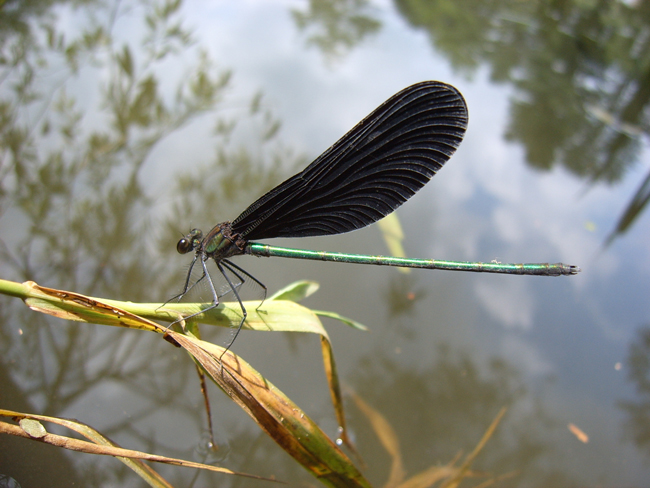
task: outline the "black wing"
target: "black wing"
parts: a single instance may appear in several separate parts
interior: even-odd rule
[[[232,229],[248,240],[281,237],[296,237],[338,234],[364,227],[386,216],[407,200],[431,178],[453,154],[461,142],[465,132],[468,118],[467,107],[462,96],[454,87],[439,82],[429,81],[410,86],[390,98],[357,125],[305,169],[270,191],[248,207],[232,224]]]

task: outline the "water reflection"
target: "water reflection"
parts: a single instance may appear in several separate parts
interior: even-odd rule
[[[422,287],[417,285],[417,279],[412,273],[404,274],[399,273],[393,276],[388,285],[388,289],[384,294],[391,318],[404,315],[412,315],[416,304],[427,297],[427,291]]]
[[[597,182],[614,183],[620,181],[626,170],[636,163],[643,144],[647,144],[650,125],[647,108],[650,101],[650,8],[646,2],[586,2],[572,1],[542,2],[485,2],[469,0],[451,4],[424,0],[397,0],[396,4],[402,14],[412,25],[425,30],[434,46],[447,55],[454,66],[471,74],[483,65],[489,68],[493,81],[512,85],[516,90],[511,105],[507,138],[524,146],[528,163],[541,170],[549,170],[559,164],[592,184]],[[639,189],[645,198],[633,197],[610,239],[626,231],[645,208],[648,194],[647,184]]]
[[[550,420],[535,398],[530,395],[516,371],[500,359],[492,360],[487,369],[480,368],[470,356],[440,343],[430,354],[436,360],[423,371],[406,367],[384,355],[364,359],[361,369],[354,375],[352,383],[359,394],[390,421],[408,452],[419,454],[403,459],[408,478],[434,465],[442,465],[452,460],[461,450],[466,453],[472,450],[493,418],[502,407],[509,407],[504,420],[473,467],[477,472],[489,477],[511,474],[506,486],[570,486],[575,483],[561,469],[562,463],[552,444],[542,431],[534,427],[546,424]],[[387,455],[373,436],[360,436],[359,447],[366,457],[370,470],[377,477],[370,480],[378,486],[387,478],[389,465],[386,461]],[[350,409],[352,425],[368,429],[368,423],[356,409]],[[555,463],[555,469],[546,470],[538,465],[542,461]]]
[[[374,14],[368,0],[310,0],[307,10],[293,9],[291,12],[297,28],[307,35],[307,44],[315,46],[324,54],[327,60],[332,61],[345,55],[367,37],[378,31],[381,27],[381,23]]]
[[[634,401],[626,400],[619,401],[619,405],[627,415],[626,428],[628,437],[632,439],[636,445],[648,455],[650,455],[650,327],[646,326],[639,329],[635,339],[630,345],[626,365],[629,380],[635,388],[637,396]]]
[[[180,291],[184,262],[175,258],[174,242],[192,226],[206,227],[240,212],[247,204],[308,162],[277,140],[280,123],[260,94],[232,101],[233,74],[211,59],[203,42],[184,27],[180,2],[143,3],[125,10],[121,3],[45,3],[5,2],[0,13],[0,178],[1,276],[18,281],[31,279],[48,286],[119,299],[161,301]],[[597,11],[580,2],[449,3],[412,1],[397,3],[404,17],[430,34],[433,44],[448,55],[454,65],[469,72],[487,63],[495,80],[518,88],[512,104],[509,137],[525,146],[530,163],[545,171],[558,164],[589,181],[615,183],[634,162],[647,129],[648,4],[601,2]],[[80,418],[126,446],[193,460],[206,454],[199,447],[206,422],[193,366],[181,352],[149,334],[67,322],[32,313],[19,303],[0,297],[0,395],[4,408]],[[422,358],[421,370],[406,366],[378,346],[347,381],[390,420],[409,449],[407,468],[411,475],[435,462],[448,462],[459,449],[472,449],[501,406],[509,406],[511,412],[481,460],[480,469],[501,473],[521,469],[519,481],[541,486],[568,486],[573,481],[561,458],[572,449],[548,440],[545,431],[559,425],[541,406],[542,400],[523,387],[524,381],[504,360],[496,360],[483,372],[479,361],[449,345]],[[0,445],[0,473],[7,472],[26,486],[129,484],[133,474],[111,459],[88,459],[18,440]],[[379,24],[365,2],[312,2],[295,21],[306,25],[304,36],[328,55],[343,56],[377,31]],[[382,291],[390,324],[405,344],[423,342],[421,305],[434,298],[437,313],[450,299],[412,276],[396,275]],[[271,440],[234,422],[227,434],[230,452],[224,464],[240,470],[313,483]],[[173,135],[190,138],[204,128],[211,132],[209,156],[201,159],[198,147],[154,187],[143,175],[149,165],[164,174],[164,157],[152,162],[157,150]],[[645,332],[629,356],[632,379],[639,387],[639,401],[623,404],[638,446],[646,449]],[[365,420],[351,407],[349,420],[374,481],[383,482],[385,452],[380,452]],[[646,207],[647,185],[641,187],[622,233]],[[216,417],[228,419],[235,416],[216,391]],[[170,481],[182,485],[193,475],[163,468]],[[288,338],[290,354],[300,354],[306,339]],[[304,372],[292,365],[285,372],[289,384]],[[552,317],[564,314],[554,295]],[[61,19],[85,27],[71,33]],[[328,404],[320,420],[334,418]],[[34,472],[32,459],[38,458],[42,471]],[[584,312],[573,308],[571,318]],[[399,330],[398,320],[410,325]]]
[[[248,151],[230,143],[238,118],[219,114],[231,72],[218,69],[183,26],[178,2],[121,11],[120,4],[87,3],[78,10],[34,9],[28,4],[4,4],[0,13],[0,23],[11,28],[2,30],[2,88],[0,106],[2,245],[1,277],[18,281],[30,280],[91,295],[138,301],[158,301],[173,294],[180,285],[178,270],[164,264],[173,252],[181,215],[211,219],[225,202],[238,205],[238,189],[261,192],[280,178],[278,167],[291,165],[292,157],[287,150],[277,151],[270,145],[280,125],[257,96],[251,97],[249,113],[241,118],[251,126],[247,131]],[[194,368],[178,367],[183,356],[160,339],[91,325],[65,322],[28,311],[23,305],[2,297],[2,407],[57,416],[88,414],[84,420],[124,443],[130,441],[153,452],[192,459],[193,446],[169,444],[164,435],[150,435],[181,428],[198,442],[205,423]],[[155,201],[142,178],[142,170],[159,144],[200,117],[215,128],[216,154],[209,165],[198,165],[165,190],[177,198],[170,216],[153,213]],[[2,448],[0,473],[10,471],[23,482],[37,486],[67,486],[77,478],[77,484],[92,486],[115,482],[132,473],[112,460],[74,460],[91,468],[75,472],[65,453],[49,451],[40,473],[29,462],[41,448],[27,445],[14,449],[14,440]],[[194,60],[175,81],[164,76],[165,63]],[[136,23],[140,41],[121,38],[123,23]],[[69,31],[58,16],[77,18],[83,26],[77,31]],[[266,143],[271,164],[250,153]]]

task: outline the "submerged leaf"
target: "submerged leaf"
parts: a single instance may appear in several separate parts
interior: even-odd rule
[[[406,257],[406,254],[402,245],[404,239],[404,235],[399,218],[396,212],[393,212],[377,222],[385,242],[389,250],[389,255],[396,257]],[[410,268],[405,268],[399,267],[398,271],[404,274],[407,274],[411,272]]]

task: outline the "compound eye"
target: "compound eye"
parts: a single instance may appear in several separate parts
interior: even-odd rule
[[[183,237],[178,241],[177,246],[177,252],[181,254],[185,254],[189,252],[193,249],[192,240],[187,238],[188,237]]]

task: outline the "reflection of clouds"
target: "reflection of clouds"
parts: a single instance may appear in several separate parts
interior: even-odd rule
[[[495,209],[492,215],[492,219],[495,225],[494,228],[496,235],[506,242],[512,244],[519,244],[526,236],[527,228],[530,224],[530,220],[522,220],[522,216],[519,211],[520,206],[506,206],[502,205]]]
[[[521,277],[505,276],[501,279],[479,280],[475,281],[475,289],[477,298],[493,318],[509,328],[528,330],[532,329],[533,321],[534,304],[531,298],[531,291],[527,285],[527,281],[523,281]]]
[[[444,210],[439,211],[429,218],[435,223],[432,233],[436,233],[431,238],[429,256],[439,259],[460,260],[472,260],[478,255],[481,248],[480,239],[485,233],[484,224],[476,215],[466,212],[456,205],[450,205],[444,204]],[[441,210],[443,204],[437,204]]]
[[[626,191],[616,192],[604,187],[594,187],[585,194],[579,194],[574,181],[562,168],[545,173],[532,170],[522,163],[522,148],[503,139],[506,130],[508,90],[475,84],[465,94],[469,104],[470,122],[467,135],[457,154],[436,179],[444,177],[445,183],[435,187],[440,201],[449,202],[437,218],[438,234],[450,240],[434,254],[445,258],[488,261],[495,258],[504,262],[563,262],[581,266],[584,272],[578,277],[571,279],[572,286],[585,286],[589,281],[586,275],[590,269],[606,276],[611,275],[617,267],[618,257],[613,253],[602,253],[603,233],[584,231],[585,221],[593,221],[605,232],[611,219],[611,209],[625,206]],[[495,242],[504,241],[508,246],[499,245],[498,255],[476,255],[485,239]],[[472,208],[464,209],[461,204]]]
[[[530,343],[521,340],[521,338],[510,335],[505,337],[501,345],[502,353],[502,357],[508,358],[509,362],[519,365],[524,366],[527,372],[537,375],[545,375],[550,373],[554,370],[552,364],[544,358],[537,348],[532,347]]]

